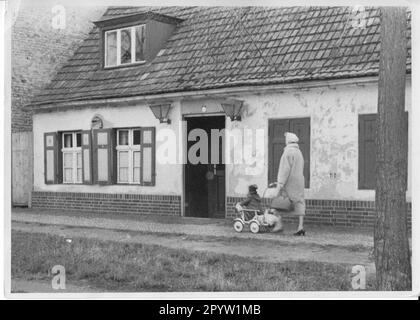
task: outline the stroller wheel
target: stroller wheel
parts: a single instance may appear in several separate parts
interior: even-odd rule
[[[254,221],[252,223],[251,221],[250,227],[250,231],[255,234],[259,232],[260,231],[260,227],[258,223]]]
[[[237,232],[242,232],[244,226],[242,222],[240,221],[235,221],[233,225],[234,230]]]

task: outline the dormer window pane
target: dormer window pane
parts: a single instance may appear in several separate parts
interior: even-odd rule
[[[106,66],[116,66],[117,64],[117,31],[113,31],[111,32],[107,32],[106,35],[105,39],[106,43],[105,42],[106,47],[105,50],[106,50],[105,54]]]
[[[145,41],[144,32],[144,26],[138,26],[135,28],[136,46],[136,58],[135,56],[136,62],[145,60],[144,55],[144,39]]]
[[[131,53],[131,29],[124,29],[122,30],[121,31],[121,64],[131,63],[132,62]]]
[[[145,25],[138,25],[136,26],[126,27],[119,29],[105,31],[105,52],[104,67],[113,67],[137,63],[145,63]]]

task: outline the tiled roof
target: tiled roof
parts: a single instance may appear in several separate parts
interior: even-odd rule
[[[379,8],[366,8],[365,25],[358,25],[351,7],[244,7],[240,8],[226,7],[109,7],[102,19],[150,11],[178,18],[183,19],[167,42],[163,51],[150,63],[146,65],[104,70],[100,68],[99,31],[95,26],[75,54],[57,74],[48,87],[35,99],[34,103],[43,103],[117,97],[219,88],[246,85],[274,84],[310,80],[333,79],[377,75],[379,58]],[[407,35],[409,51],[407,62],[408,70],[411,70],[411,40]],[[408,22],[410,27],[410,16]]]

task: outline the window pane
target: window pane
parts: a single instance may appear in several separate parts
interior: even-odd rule
[[[119,152],[119,167],[122,168],[122,167],[127,168],[128,166],[128,159],[129,161],[128,155],[128,151],[124,151],[126,152]]]
[[[89,135],[90,134],[87,133],[83,134],[83,145],[87,146],[88,144],[89,146]]]
[[[67,168],[72,168],[73,158],[73,154],[71,153],[64,153],[64,167]]]
[[[52,150],[47,150],[46,153],[47,170],[46,174],[47,178],[47,181],[54,181],[54,151]]]
[[[145,60],[144,55],[144,38],[145,40],[144,33],[144,26],[139,26],[135,28],[136,40],[136,45],[135,49],[136,55],[136,61],[143,61]]]
[[[121,64],[130,63],[131,63],[131,29],[125,29],[121,30]]]
[[[85,177],[85,181],[90,181],[90,150],[88,149],[84,149],[83,152],[83,168]]]
[[[111,32],[107,32],[106,35],[106,58],[105,65],[108,66],[116,66],[117,62],[117,33],[118,32],[115,31]]]
[[[140,183],[140,168],[134,168],[133,171],[133,182],[136,183]]]
[[[134,130],[133,133],[133,145],[140,145],[140,130]]]
[[[97,169],[98,181],[99,181],[103,182],[108,181],[108,151],[109,150],[100,148],[97,152]]]
[[[123,151],[125,152],[120,152],[118,153],[119,161],[118,166],[119,164],[118,177],[119,182],[128,182],[128,164],[129,156],[128,158],[129,152],[127,151]]]
[[[71,148],[73,147],[72,134],[64,134],[64,148]]]
[[[143,133],[143,143],[146,144],[152,143],[152,132],[149,130],[145,130]]]
[[[100,145],[107,145],[108,143],[108,134],[105,132],[98,132],[97,135],[97,144]]]
[[[77,154],[77,168],[82,168],[82,153],[80,152],[78,153]]]
[[[140,167],[140,153],[138,150],[137,152],[133,152],[133,166],[136,167]]]
[[[72,182],[72,172],[73,172],[71,168],[66,168],[64,171],[64,182],[68,182],[68,183]]]
[[[151,182],[152,180],[152,155],[151,148],[149,147],[143,149],[143,182]]]
[[[120,168],[119,171],[119,182],[128,182],[128,168]]]
[[[82,182],[82,169],[80,168],[78,169],[77,170],[77,182],[80,183]]]
[[[77,147],[81,147],[82,145],[82,137],[81,133],[77,133],[76,136],[76,140],[77,144],[76,145]]]
[[[138,151],[134,152],[133,153],[133,182],[138,183],[140,183],[140,152]]]
[[[129,143],[128,134],[129,136],[129,131],[127,130],[120,130],[119,133],[119,143],[117,144],[122,145],[128,145]]]

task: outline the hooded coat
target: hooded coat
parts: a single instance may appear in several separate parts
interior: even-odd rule
[[[280,161],[277,180],[279,189],[283,188],[292,202],[304,202],[304,177],[303,173],[304,165],[304,161],[302,153],[299,148],[297,143],[298,139],[292,139],[288,141],[286,134],[286,142],[288,143],[284,149],[284,151]]]
[[[241,206],[245,206],[247,209],[251,209],[258,210],[262,212],[262,201],[260,197],[257,192],[249,192],[246,199],[239,203]]]

